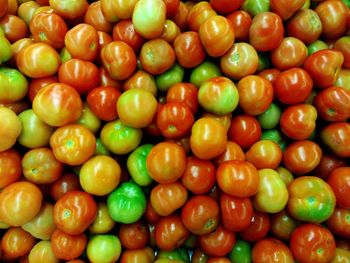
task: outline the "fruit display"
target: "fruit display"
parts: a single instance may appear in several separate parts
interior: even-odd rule
[[[137,263],[206,263],[293,263],[350,263],[350,0],[155,0],[0,0],[0,262],[41,263]]]

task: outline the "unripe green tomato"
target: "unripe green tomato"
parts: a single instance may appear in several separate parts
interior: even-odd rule
[[[247,12],[253,17],[258,14],[264,12],[268,12],[270,9],[270,0],[245,0],[245,1],[242,6],[241,9]]]
[[[241,240],[237,240],[233,248],[229,254],[228,257],[231,261],[233,263],[250,263],[252,262],[251,255],[251,247],[249,243],[245,241]]]
[[[157,87],[161,92],[165,92],[172,86],[183,81],[184,76],[185,72],[183,68],[178,64],[176,64],[171,68],[165,72],[160,75],[156,76],[156,79],[155,79]]]
[[[17,102],[24,98],[28,91],[28,82],[25,76],[21,72],[16,69],[9,68],[5,67],[0,67],[0,103],[12,103]],[[0,44],[0,53],[1,51],[1,42]]]
[[[260,124],[263,129],[272,129],[276,127],[279,123],[279,122],[281,115],[281,109],[275,103],[271,103],[269,107],[265,112],[258,116],[257,115],[257,120],[258,120]]]
[[[308,56],[309,56],[314,53],[320,50],[327,49],[328,49],[328,45],[324,42],[323,41],[318,39],[318,40],[315,41],[307,46],[308,50]]]
[[[118,237],[114,235],[104,234],[106,235],[96,235],[92,237],[89,241],[87,245],[87,256],[90,262],[95,263],[110,263],[117,262],[120,256],[121,252],[121,245],[120,241]]]
[[[198,66],[192,70],[190,77],[190,82],[194,85],[199,88],[203,82],[213,77],[221,76],[222,74],[219,67],[214,63],[209,61],[205,61]]]
[[[99,129],[100,129],[101,125],[101,121],[91,110],[88,106],[87,103],[84,103],[83,106],[82,114],[76,123],[79,124],[83,125],[87,128],[93,133],[96,134]]]
[[[0,29],[0,65],[8,60],[12,57],[12,53],[11,44],[3,34]]]

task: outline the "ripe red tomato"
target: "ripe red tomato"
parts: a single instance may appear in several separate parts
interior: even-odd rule
[[[321,132],[320,136],[322,141],[336,156],[341,157],[346,157],[344,158],[350,157],[350,124],[346,122],[337,122],[328,125],[321,130]]]
[[[350,209],[350,200],[348,199],[348,195],[350,191],[350,167],[340,167],[335,169],[330,173],[330,174],[327,180],[327,183],[331,186],[336,197],[337,206],[345,208]]]
[[[57,76],[51,76],[47,77],[32,79],[29,85],[28,96],[30,101],[33,102],[34,98],[39,91],[41,89],[50,84],[58,82]]]
[[[94,220],[96,216],[97,210],[97,206],[92,196],[82,191],[70,191],[65,194],[55,203],[53,212],[54,220],[56,227],[61,230],[67,234],[74,235],[78,235],[84,232],[90,225]]]
[[[259,263],[268,262],[280,262],[291,263],[295,262],[291,251],[290,250],[284,243],[277,239],[273,238],[266,238],[261,240],[260,240],[256,243],[255,244],[252,250],[252,258],[253,262]]]
[[[81,190],[80,181],[79,183],[79,178],[77,175],[70,173],[65,173],[59,177],[54,183],[50,185],[50,195],[52,199],[56,201],[59,199],[66,193],[73,190]]]
[[[25,22],[19,16],[10,14],[7,14],[0,19],[0,28],[2,28],[4,34],[7,39],[12,43],[16,42],[16,41],[27,37],[29,32],[28,28]]]
[[[247,12],[243,10],[238,10],[226,16],[227,19],[230,20],[233,25],[235,36],[236,42],[240,41],[247,42],[248,42],[249,36],[249,29],[251,25],[252,21],[252,19],[248,12]],[[225,9],[227,9],[227,6],[225,6]]]
[[[345,208],[336,207],[333,213],[330,218],[326,221],[327,228],[334,234],[348,239],[350,238],[350,223],[348,219],[350,215],[350,210]]]
[[[276,169],[279,165],[282,159],[282,151],[278,144],[272,141],[268,140],[260,140],[252,145],[246,153],[245,156],[247,161],[254,165],[257,169],[263,169],[265,168]]]
[[[190,7],[189,13],[187,17],[187,24],[190,30],[193,31],[198,32],[201,24],[209,18],[214,16],[217,15],[217,14],[210,4],[210,3],[203,1],[198,3],[196,3],[191,9]]]
[[[113,28],[113,40],[116,41],[122,41],[129,45],[134,51],[135,53],[139,51],[143,44],[144,44],[145,40],[140,34],[136,32],[133,24],[131,20],[127,20],[121,20],[116,23]]]
[[[248,227],[239,233],[241,238],[246,241],[250,242],[254,242],[258,241],[262,239],[266,236],[270,229],[271,224],[270,221],[269,215],[267,213],[263,213],[258,211],[254,211],[252,216],[251,221]]]
[[[69,260],[75,259],[79,257],[84,251],[86,247],[88,241],[86,236],[84,233],[76,235],[74,235],[68,234],[63,231],[56,229],[53,233],[51,237],[51,242],[52,250],[54,254],[58,259]]]
[[[270,1],[270,5],[271,11],[272,11],[281,16],[281,17],[284,21],[289,19],[295,12],[301,9],[305,2],[305,0],[296,0],[292,1],[284,0],[272,0]]]
[[[1,247],[2,251],[7,257],[15,259],[24,256],[24,255],[28,254],[35,244],[35,240],[33,236],[29,233],[19,227],[12,227],[7,230],[3,235],[1,241]]]
[[[166,98],[166,102],[181,102],[187,105],[193,114],[197,112],[199,105],[197,96],[198,94],[198,88],[193,85],[193,84],[189,83],[185,83],[181,82],[183,83],[178,83],[170,87],[167,92]]]
[[[231,13],[235,11],[241,7],[244,1],[245,0],[233,0],[235,1],[229,0],[211,0],[210,3],[213,9],[217,12],[221,14],[227,14]]]
[[[101,5],[101,1],[91,2],[87,9],[84,16],[84,22],[93,26],[96,30],[101,31],[108,33],[110,33],[113,29],[113,24],[108,21],[104,15],[102,11]]]
[[[128,249],[139,249],[143,248],[148,244],[150,236],[150,233],[147,225],[142,221],[137,221],[137,222],[130,224],[121,226],[118,233],[119,233],[118,236],[123,247],[127,248]]]

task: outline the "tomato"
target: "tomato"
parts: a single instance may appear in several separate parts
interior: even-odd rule
[[[35,41],[38,42],[42,42],[48,44],[56,49],[60,49],[64,47],[64,41],[65,35],[68,31],[68,27],[62,17],[54,13],[43,12],[35,15],[33,17],[30,21],[29,27]]]
[[[125,91],[134,88],[144,89],[150,92],[150,93],[156,97],[158,90],[155,81],[154,77],[150,74],[142,70],[138,70],[124,82],[123,86],[123,90]]]
[[[157,39],[153,39],[146,42],[142,47],[140,53],[140,62],[143,69],[149,73],[154,75],[161,74],[165,72],[171,68],[174,64],[176,59],[175,52],[173,48],[169,43],[162,39],[158,38]],[[145,0],[148,1],[150,0]]]
[[[190,146],[192,151],[196,157],[203,159],[210,159],[216,157],[221,154],[226,150],[227,139],[227,135],[225,127],[216,119],[206,117],[198,119],[192,126],[192,131],[190,139]]]
[[[54,182],[61,176],[63,169],[63,164],[56,159],[51,149],[47,148],[37,148],[29,151],[23,156],[22,163],[22,168],[24,177],[29,181],[36,184],[49,184]]]
[[[24,75],[19,71],[18,70],[5,67],[1,67],[0,70],[0,79],[2,83],[0,87],[0,103],[8,103],[17,102],[24,98],[26,94],[28,91],[28,82]]]
[[[291,1],[284,1],[272,0],[270,1],[270,5],[271,11],[272,11],[279,15],[280,15],[283,20],[287,20],[291,17],[292,17],[294,13],[302,8],[305,3],[305,0],[298,0],[290,2]]]
[[[134,25],[130,19],[128,20],[122,20],[117,22],[113,28],[113,40],[116,41],[122,41],[129,45],[135,52],[138,52],[142,46],[145,41],[145,40],[140,34],[135,31]]]
[[[84,251],[88,241],[86,236],[84,233],[76,235],[71,235],[64,232],[58,229],[56,229],[53,233],[51,237],[51,242],[52,250],[54,254],[58,259],[71,260],[76,258],[80,256],[83,252]]]
[[[335,251],[335,255],[332,261],[331,261],[332,263],[343,262],[347,262],[349,257],[350,257],[350,252],[347,250],[340,248],[337,247]]]
[[[153,231],[153,234],[154,234],[154,224],[160,220],[161,216],[157,214],[152,205],[149,199],[147,202],[147,206],[145,212],[143,216],[149,224],[149,229]],[[151,235],[151,239],[150,243],[154,245],[155,243],[154,236]],[[152,232],[151,233],[152,235]]]
[[[163,32],[160,37],[162,39],[168,42],[169,43],[173,43],[177,37],[181,33],[179,28],[176,23],[171,20],[167,19],[166,19]]]
[[[81,17],[85,12],[88,6],[88,2],[85,0],[79,0],[75,2],[73,4],[66,0],[62,1],[54,0],[50,0],[49,3],[51,8],[53,8],[55,12],[64,18],[69,19],[73,19]]]
[[[253,204],[256,210],[263,212],[270,213],[277,213],[283,210],[286,205],[288,201],[289,195],[287,188],[285,184],[278,173],[271,169],[260,169],[259,172],[259,184],[257,193],[253,199]]]
[[[190,77],[190,82],[194,85],[199,88],[202,83],[207,80],[213,77],[221,76],[222,75],[219,68],[215,63],[209,61],[205,61],[192,70]]]
[[[335,39],[341,36],[346,32],[347,28],[347,22],[349,14],[349,10],[347,6],[341,1],[335,1],[333,0],[326,3],[321,3],[315,8],[315,12],[317,13],[320,18],[322,25],[322,36],[327,39]]]
[[[286,210],[285,209],[280,212],[272,215],[271,218],[271,232],[273,236],[283,241],[287,241],[289,240],[291,235],[296,228],[299,224],[298,221],[288,214]]]
[[[124,124],[118,119],[113,121],[107,122],[102,128],[100,136],[101,136],[101,141],[106,147],[109,150],[115,154],[126,154],[130,152],[136,148],[140,144],[142,137],[142,130],[140,129],[129,127]]]
[[[0,19],[0,28],[1,28],[3,32],[5,37],[12,43],[13,43],[20,39],[24,38],[28,36],[29,32],[28,28],[25,22],[19,17],[15,15],[9,14],[7,14]]]
[[[259,263],[260,262],[283,262],[290,263],[295,262],[291,251],[290,250],[284,243],[277,239],[273,238],[266,238],[259,241],[253,246],[252,253],[252,258],[253,262]]]
[[[191,262],[196,263],[200,263],[207,262],[207,261],[209,258],[209,256],[204,253],[201,249],[197,248],[192,255]]]
[[[149,241],[150,235],[149,230],[145,222],[139,221],[136,222],[131,224],[126,225],[122,225],[119,231],[118,237],[120,238],[121,245],[127,249],[140,249],[145,247]]]
[[[273,98],[273,88],[270,82],[263,78],[256,75],[249,75],[239,80],[237,85],[239,96],[239,105],[243,110],[246,114],[253,115],[258,115],[262,113],[267,110],[272,102]]]
[[[56,76],[51,76],[47,77],[34,79],[33,78],[29,84],[28,96],[31,102],[33,102],[34,98],[39,91],[41,89],[50,84],[58,82],[58,80]]]
[[[155,257],[153,249],[149,247],[145,247],[141,249],[128,250],[124,250],[121,255],[120,260],[121,263],[127,263],[138,262],[151,263],[155,261]]]
[[[198,32],[201,25],[202,24],[209,18],[217,15],[215,11],[210,4],[211,3],[206,2],[202,2],[196,3],[190,10],[187,19],[187,24],[190,30],[193,31]]]
[[[190,8],[184,3],[185,2],[180,1],[176,14],[172,17],[172,21],[174,21],[178,26],[182,32],[187,28],[187,19],[189,11]],[[188,2],[187,3],[188,5]]]
[[[11,110],[5,107],[0,107],[0,115],[1,119],[6,121],[1,126],[0,131],[0,135],[3,139],[0,144],[0,152],[5,151],[11,148],[16,142],[16,140],[19,136],[21,132],[22,128],[22,126],[20,120],[15,113]]]
[[[332,214],[334,210],[336,202],[334,193],[331,187],[326,182],[321,179],[317,177],[309,176],[302,176],[295,179],[288,185],[289,197],[287,208],[288,206],[288,211],[294,218],[308,222],[319,223],[326,221]]]
[[[181,177],[181,180],[184,186],[190,191],[195,194],[203,194],[207,193],[214,187],[215,183],[215,167],[211,161],[207,160],[202,160],[194,156],[189,156],[186,161],[186,168],[184,172]]]
[[[332,171],[337,168],[340,167],[346,166],[345,161],[333,155],[327,154],[323,154],[321,158],[321,160],[319,164],[313,171],[313,175],[317,176],[325,180],[327,179]]]
[[[305,223],[298,227],[293,233],[290,240],[290,248],[296,260],[300,262],[315,262],[313,263],[322,262],[329,262],[335,255],[335,251],[336,247],[334,238],[331,232],[326,228],[320,225],[315,224],[311,224]]]
[[[60,260],[56,258],[53,252],[50,241],[46,241],[42,240],[37,243],[36,244],[31,250],[28,256],[28,260],[29,262],[46,263],[50,262],[51,263],[58,263],[61,261]]]
[[[350,109],[349,105],[350,101],[350,91],[347,90],[340,87],[333,87],[333,86],[325,89],[318,93],[315,97],[313,102],[317,110],[317,111],[321,118],[327,121],[344,121],[350,117]]]
[[[250,225],[244,230],[240,232],[239,233],[241,238],[246,241],[250,242],[254,242],[258,241],[262,239],[266,236],[270,229],[271,224],[270,221],[268,214],[257,211],[254,211],[251,220]]]
[[[260,13],[269,11],[270,5],[270,1],[268,0],[257,0],[259,1],[253,0],[246,0],[240,8],[247,12],[253,17]]]
[[[7,12],[8,10],[8,1],[6,0],[2,1],[1,2],[0,17],[4,16]]]
[[[277,68],[281,70],[286,70],[295,67],[301,67],[306,58],[308,54],[308,50],[305,44],[300,40],[296,38],[292,37],[285,37],[282,41],[278,47],[272,51],[270,56],[272,64]]]
[[[246,229],[250,224],[253,213],[253,207],[249,198],[241,198],[233,196],[228,194],[222,193],[220,196],[220,201],[221,221],[222,225],[227,229],[231,231],[240,231]]]
[[[334,48],[338,50],[343,54],[344,58],[344,62],[341,68],[348,69],[350,68],[350,58],[349,47],[350,41],[349,43],[350,38],[347,36],[342,36],[344,37],[340,37],[334,44]]]
[[[146,166],[149,174],[151,178],[159,183],[172,183],[177,181],[182,175],[185,170],[186,166],[186,154],[182,146],[172,142],[162,142],[157,144],[152,148],[147,157],[146,162]]]
[[[317,40],[320,36],[322,32],[322,23],[319,16],[314,10],[310,9],[301,9],[295,13],[288,21],[286,25],[286,32],[288,36],[297,38],[302,41],[307,45],[308,45]]]
[[[101,31],[108,33],[110,33],[113,29],[113,25],[107,20],[102,11],[101,5],[101,1],[95,1],[97,2],[92,2],[88,7],[84,15],[84,23],[86,23],[92,25],[96,30]]]
[[[194,115],[197,112],[199,104],[197,96],[198,94],[198,90],[194,85],[190,83],[186,83],[182,82],[183,83],[178,83],[172,86],[168,89],[166,97],[166,101],[167,103],[172,102],[180,102],[185,103]]]
[[[9,149],[4,151],[0,152],[0,188],[3,189],[7,186],[17,181],[19,181],[22,175],[22,169],[21,165],[22,157],[19,152],[13,149]]]
[[[168,215],[170,216],[163,217],[156,223],[155,228],[155,240],[158,248],[164,250],[172,250],[181,246],[186,241],[189,236],[189,231],[185,227],[181,219],[180,215]]]
[[[210,3],[214,10],[218,12],[218,13],[227,14],[231,13],[231,12],[235,11],[241,7],[244,1],[242,0],[237,0],[233,1],[227,0],[211,0]]]
[[[82,191],[73,190],[75,191],[70,191],[65,194],[59,199],[56,202],[54,206],[53,215],[55,224],[58,229],[61,230],[67,234],[74,235],[78,235],[84,232],[90,225],[94,220],[96,216],[97,210],[97,206],[92,196]]]
[[[322,151],[319,145],[312,141],[308,140],[303,140],[299,141],[296,141],[288,145],[283,155],[283,162],[286,168],[295,174],[300,175],[305,174],[313,170],[319,163],[322,155]]]
[[[109,214],[107,204],[104,202],[98,202],[97,205],[97,213],[95,219],[89,228],[90,233],[95,234],[104,234],[112,230],[115,225],[115,223]]]
[[[43,43],[34,43],[20,50],[16,57],[16,61],[18,69],[27,76],[33,78],[38,78],[51,76],[55,74],[58,70],[61,63],[59,56],[56,50],[52,47],[47,44]]]
[[[279,106],[275,103],[271,103],[268,109],[263,113],[258,116],[257,115],[257,120],[258,120],[262,128],[267,129],[272,129],[276,127],[279,124],[281,115],[281,110]]]
[[[181,207],[186,203],[188,195],[187,190],[182,184],[178,182],[173,183],[159,184],[152,188],[150,195],[150,201],[153,208],[156,213],[161,216],[168,216]]]
[[[260,140],[252,145],[246,153],[245,156],[247,161],[254,165],[257,169],[261,169],[266,168],[276,169],[280,163],[282,159],[282,152],[280,148],[277,143],[274,142],[269,140]]]
[[[201,42],[205,49],[208,55],[215,57],[219,57],[223,55],[230,49],[234,42],[235,37],[233,25],[229,20],[222,16],[211,16],[202,23],[199,28],[199,34]]]
[[[204,61],[206,53],[201,41],[199,33],[192,31],[183,32],[175,38],[173,45],[177,61],[182,67],[189,68],[193,68],[199,65]]]
[[[0,209],[1,221],[11,226],[19,226],[24,224],[28,222],[34,218],[38,214],[40,210],[43,198],[43,194],[37,186],[29,182],[16,182],[9,185],[2,190],[0,194]]]
[[[163,73],[162,73],[155,78],[156,84],[159,91],[163,92],[167,92],[168,89],[172,86],[183,81],[185,72],[184,70],[179,64],[175,63],[171,68]]]
[[[327,227],[332,233],[345,238],[349,238],[350,236],[350,227],[349,220],[346,219],[350,216],[350,212],[349,209],[342,208],[338,207],[336,207],[333,214],[331,216],[326,222]]]
[[[144,194],[141,189],[137,184],[130,182],[125,182],[120,185],[112,192],[108,196],[107,200],[108,210],[111,217],[114,221],[119,222],[124,224],[128,224],[133,223],[139,220],[143,214],[146,208],[146,199]]]
[[[350,124],[346,122],[338,122],[336,123],[330,124],[325,127],[322,129],[320,134],[321,140],[337,157],[345,157],[345,158],[350,156],[350,146],[349,142],[350,138]]]
[[[181,215],[182,221],[185,226],[190,232],[194,234],[199,235],[207,234],[213,232],[217,228],[219,224],[219,220],[220,212],[218,203],[212,198],[206,195],[195,195],[186,202],[181,211]]]
[[[330,174],[327,180],[327,182],[331,187],[332,188],[336,198],[337,206],[345,208],[350,209],[350,203],[348,199],[347,200],[347,196],[350,190],[350,167],[340,167],[335,169],[330,173]]]
[[[118,237],[114,235],[107,234],[105,235],[96,235],[90,239],[87,245],[87,256],[90,262],[97,262],[102,263],[115,262],[119,259],[121,252],[121,245],[120,241]]]
[[[1,246],[2,252],[6,254],[8,257],[13,258],[17,258],[25,255],[30,252],[30,251],[35,244],[35,240],[33,236],[21,228],[17,227],[14,227],[10,228],[3,234],[1,242]]]
[[[344,58],[341,52],[334,50],[328,49],[324,49],[326,50],[321,50],[314,53],[308,57],[305,61],[303,65],[304,69],[308,71],[313,80],[316,87],[323,88],[333,85],[339,75],[339,71],[343,63]]]
[[[54,183],[50,185],[50,196],[56,201],[60,198],[66,193],[73,190],[79,190],[81,189],[78,176],[74,174],[68,173],[63,173]]]
[[[147,39],[154,39],[158,37],[162,34],[166,18],[166,5],[163,0],[139,0],[135,5],[134,10],[132,14],[132,21],[136,32],[137,32],[142,36]]]
[[[251,248],[248,242],[238,239],[232,249],[228,255],[228,256],[232,263],[250,263],[251,261]]]
[[[34,237],[38,239],[46,240],[50,239],[52,234],[56,228],[53,218],[53,204],[44,201],[40,210],[36,216],[31,220],[20,227],[29,233]]]
[[[284,33],[284,29],[281,17],[274,13],[270,12],[263,12],[258,14],[253,18],[251,26],[249,30],[249,41],[254,48],[258,51],[270,51],[278,47],[282,41]]]
[[[257,193],[259,182],[259,177],[257,169],[250,163],[245,161],[234,160],[230,161],[227,161],[220,164],[216,171],[216,175],[217,183],[221,190],[226,193],[242,198],[251,196]]]
[[[117,109],[118,115],[121,121],[126,125],[130,127],[137,128],[142,128],[148,126],[152,122],[153,118],[156,113],[157,109],[157,102],[154,96],[150,92],[143,89],[129,89],[121,94],[117,102]]]
[[[281,72],[276,78],[274,84],[274,91],[276,96],[279,101],[285,104],[294,104],[303,103],[310,95],[312,91],[313,87],[313,81],[310,75],[307,71],[299,67],[295,67],[288,70]]]
[[[160,250],[157,255],[155,263],[167,263],[169,262],[174,263],[178,263],[182,262],[186,263],[190,263],[190,259],[189,254],[186,248],[183,247],[168,251],[166,250]]]
[[[247,42],[249,38],[249,29],[251,25],[252,21],[252,19],[248,12],[247,12],[243,10],[238,10],[226,16],[226,17],[233,25],[234,30],[235,34],[235,38],[236,42],[241,41]],[[227,7],[229,6],[225,6],[225,10]]]

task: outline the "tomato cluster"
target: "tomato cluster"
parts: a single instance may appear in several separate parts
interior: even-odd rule
[[[217,0],[204,1],[156,0],[0,0],[0,262],[134,263],[138,262],[253,263],[292,262],[307,263],[350,262],[350,2],[346,0]]]

